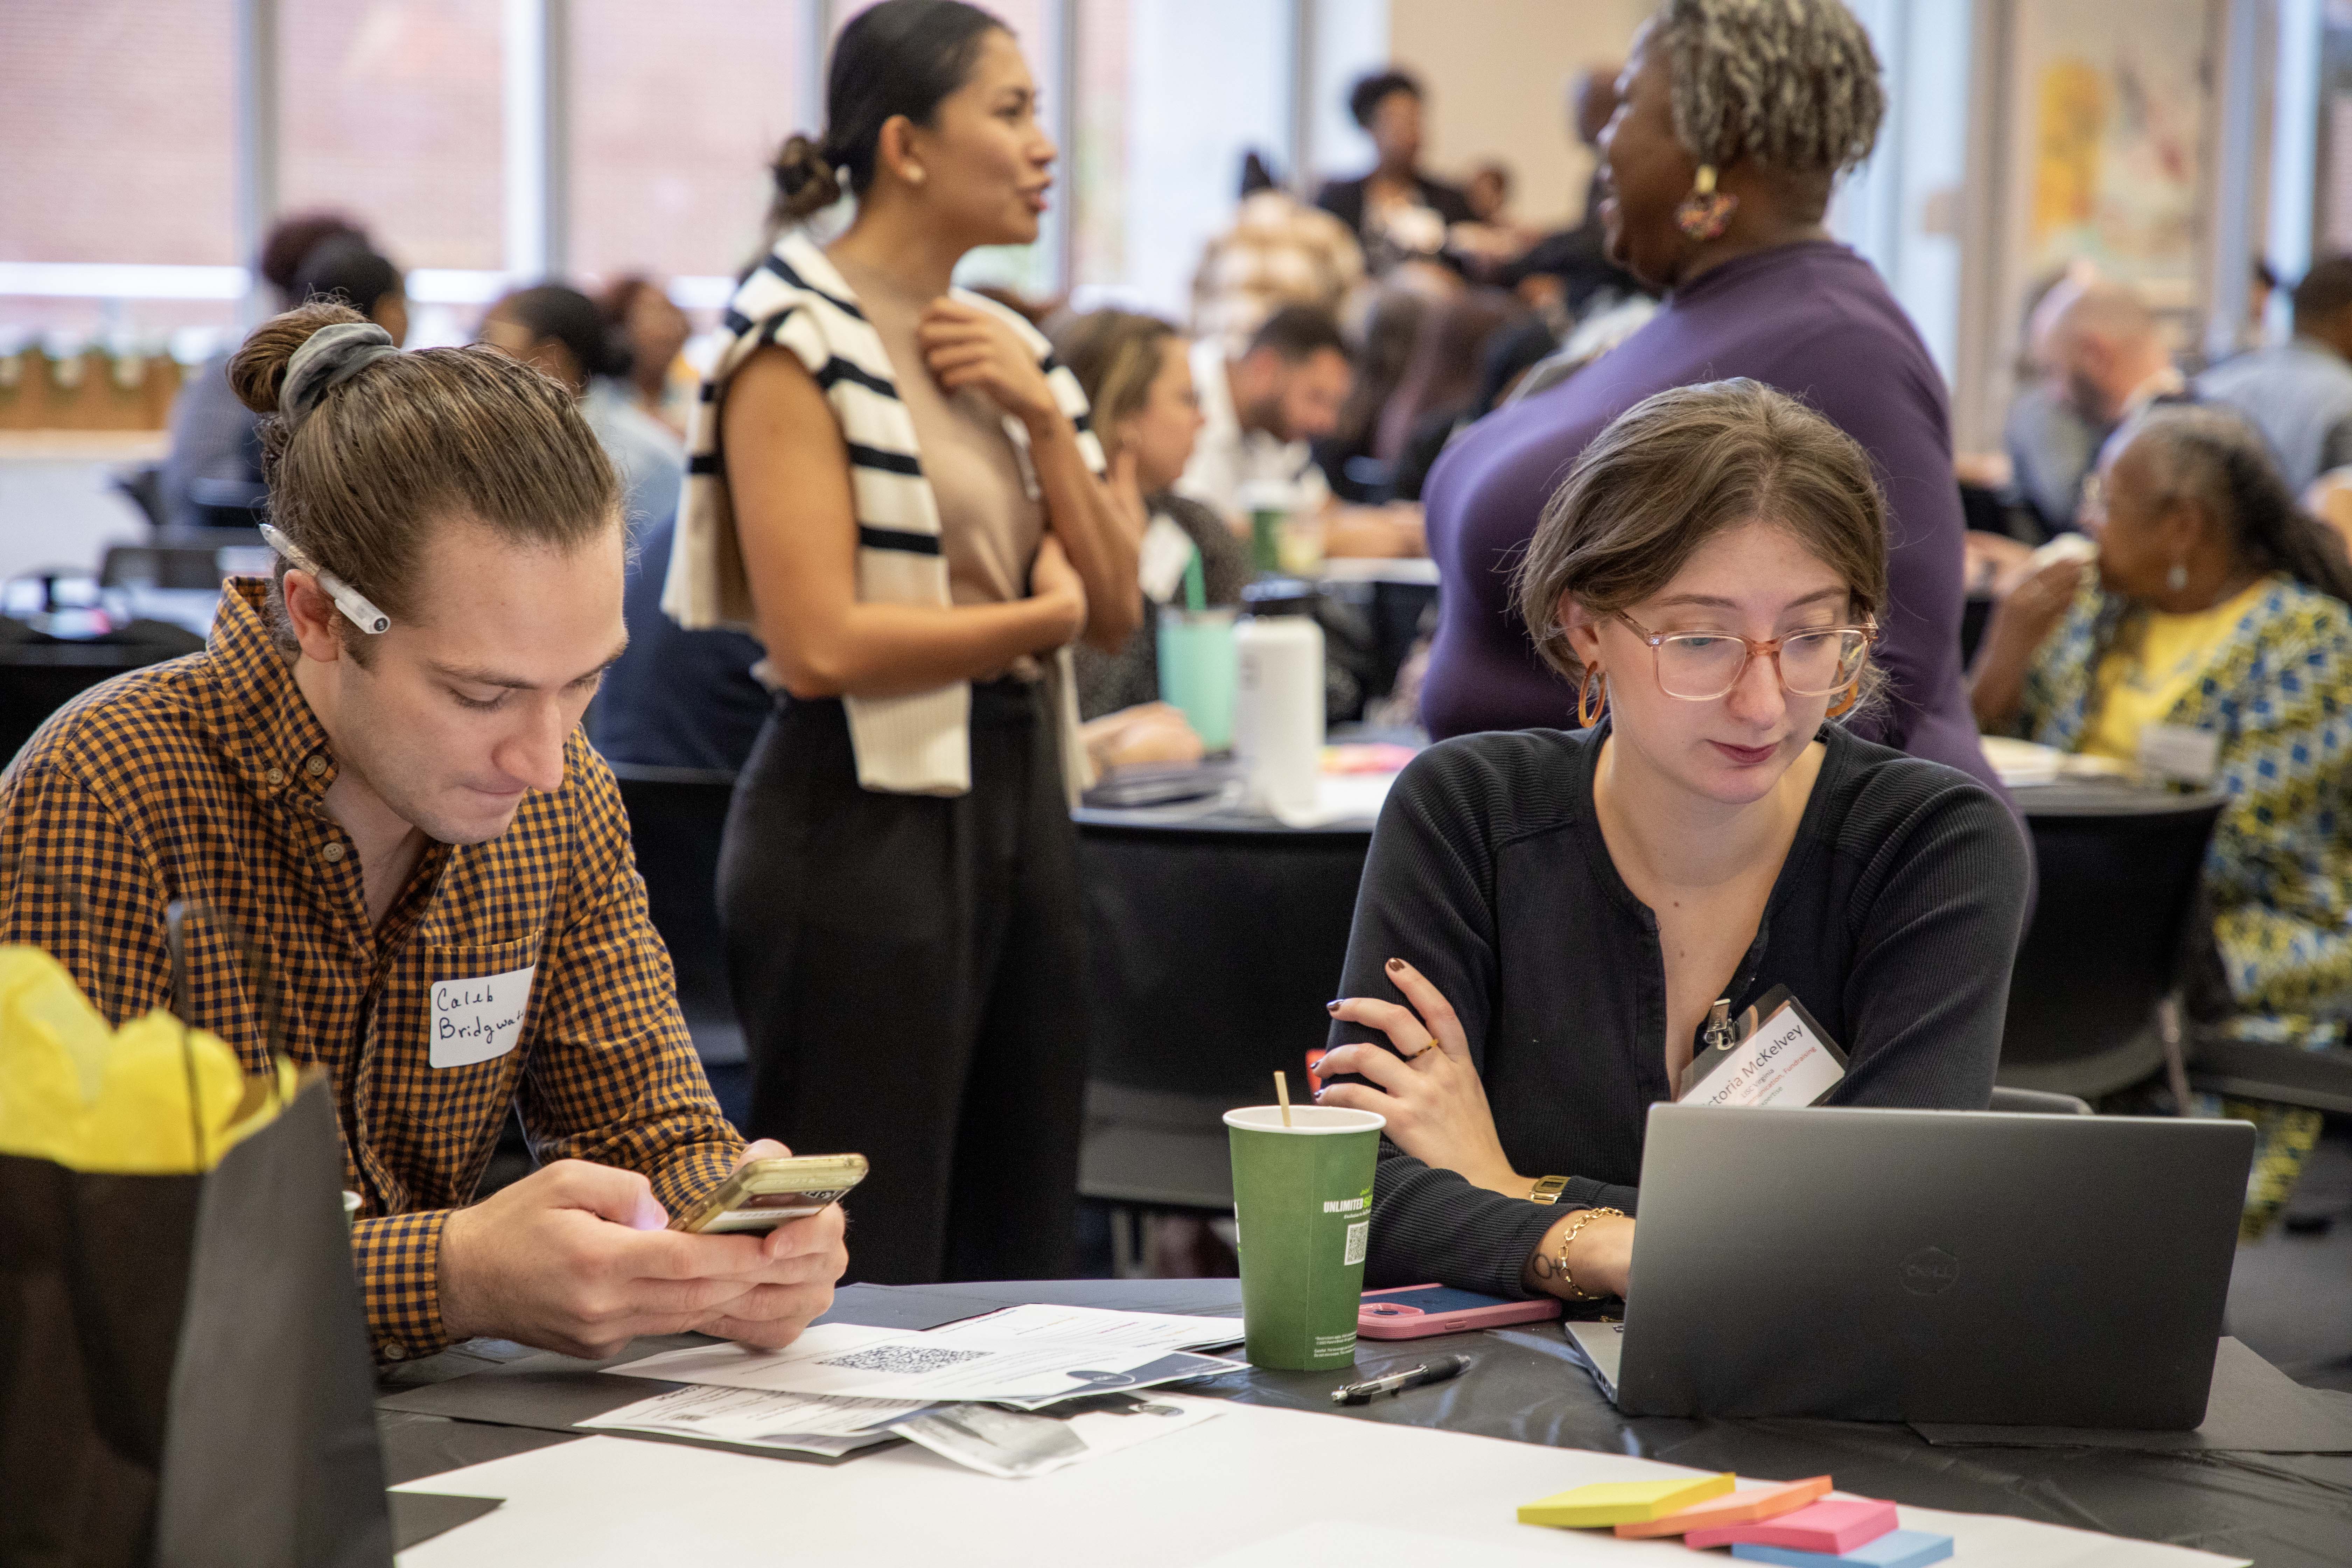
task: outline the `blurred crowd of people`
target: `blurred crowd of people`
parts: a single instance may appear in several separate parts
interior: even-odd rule
[[[1871,155],[1886,106],[1866,34],[1842,5],[1686,28],[1670,51],[1647,29],[1628,60],[1567,84],[1564,133],[1591,150],[1596,168],[1574,225],[1541,233],[1513,217],[1511,169],[1488,161],[1455,185],[1423,166],[1430,92],[1410,70],[1383,69],[1354,84],[1347,106],[1374,150],[1370,169],[1306,193],[1248,156],[1231,222],[1206,245],[1185,321],[992,295],[1045,334],[1083,393],[1113,488],[1142,508],[1142,620],[1076,650],[1074,701],[1097,764],[1197,759],[1202,741],[1160,696],[1154,625],[1197,562],[1196,603],[1234,605],[1260,568],[1247,536],[1256,512],[1311,519],[1322,555],[1434,558],[1444,590],[1388,713],[1447,735],[1577,723],[1580,696],[1538,658],[1512,606],[1508,568],[1587,444],[1644,396],[1682,385],[1743,377],[1801,397],[1871,454],[1897,541],[1873,658],[1886,676],[1885,699],[1846,720],[1859,734],[1998,784],[1978,736],[1997,731],[2134,764],[2155,730],[2218,733],[2199,783],[2231,796],[2209,863],[2212,962],[2199,1016],[2210,1028],[2306,1046],[2338,1045],[2352,1002],[2352,865],[2341,835],[2352,662],[2352,258],[2323,258],[2292,286],[2292,336],[2205,366],[2175,352],[2179,329],[2126,280],[2078,266],[2047,280],[2028,303],[2018,384],[1998,454],[1954,454],[1948,394],[1916,331],[1874,269],[1823,226],[1835,181]],[[591,722],[608,755],[646,765],[741,769],[769,713],[761,644],[739,629],[680,630],[659,605],[688,478],[691,322],[655,279],[630,275],[591,291],[552,279],[510,292],[483,312],[478,338],[570,386],[622,479],[639,554],[627,601],[633,640]],[[228,390],[223,358],[190,383],[175,413],[163,493],[174,522],[249,504],[261,479],[254,417]],[[284,302],[332,297],[403,337],[403,276],[362,223],[332,214],[280,223],[258,265]],[[2319,1125],[2316,1112],[2239,1107],[2264,1128],[2263,1202],[2274,1210]],[[778,164],[798,223],[824,182]],[[1334,628],[1332,691],[1350,690],[1344,626]],[[1973,650],[1963,643],[1970,599],[1992,605]],[[1788,88],[1749,102],[1759,71]]]

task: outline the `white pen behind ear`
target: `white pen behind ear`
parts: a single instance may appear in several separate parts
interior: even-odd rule
[[[308,573],[317,579],[339,608],[360,630],[370,635],[380,635],[388,629],[389,618],[367,598],[340,578],[317,564],[278,529],[264,522],[259,530],[267,544],[291,565]]]

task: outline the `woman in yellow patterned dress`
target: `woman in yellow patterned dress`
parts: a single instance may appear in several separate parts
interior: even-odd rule
[[[2099,543],[2095,573],[2074,560],[2052,563],[2023,581],[1996,610],[1970,679],[1979,726],[2065,750],[2150,763],[2179,783],[2218,789],[2231,799],[2217,825],[2204,875],[2232,1007],[2210,1026],[2226,1035],[2321,1049],[2344,1047],[2352,998],[2352,567],[2339,537],[2300,510],[2258,434],[2238,416],[2211,406],[2158,406],[2110,444],[2089,501]],[[2321,1125],[2315,1110],[2231,1102],[2226,1112],[2255,1121],[2261,1132],[2246,1214],[2247,1235],[2257,1235],[2281,1208]]]

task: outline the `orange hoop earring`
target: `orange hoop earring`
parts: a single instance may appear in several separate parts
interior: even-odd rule
[[[1600,670],[1589,667],[1580,689],[1578,714],[1580,729],[1591,729],[1607,709],[1607,692],[1605,676]]]
[[[1828,710],[1826,716],[1830,718],[1841,718],[1854,709],[1858,702],[1860,684],[1858,680],[1849,686],[1836,705]]]

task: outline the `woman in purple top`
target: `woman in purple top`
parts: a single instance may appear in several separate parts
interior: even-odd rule
[[[1851,726],[1864,736],[1995,782],[1979,746],[1961,678],[1962,525],[1943,383],[1916,331],[1868,262],[1830,239],[1822,224],[1835,177],[1869,155],[1885,105],[1877,62],[1863,27],[1838,0],[1759,5],[1734,0],[1670,0],[1637,39],[1620,80],[1621,104],[1601,139],[1602,218],[1612,259],[1666,298],[1659,314],[1624,343],[1560,384],[1482,419],[1445,451],[1425,488],[1429,543],[1446,584],[1422,708],[1432,735],[1575,723],[1578,695],[1539,660],[1512,607],[1511,574],[1549,499],[1589,441],[1626,408],[1667,387],[1748,376],[1806,400],[1868,451],[1889,503],[1890,592],[1874,656],[1889,678],[1887,703]]]

